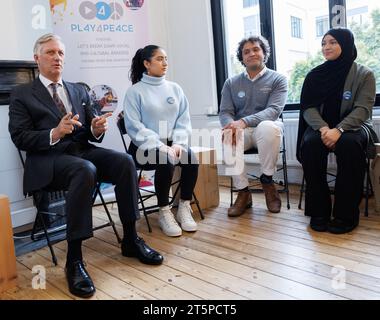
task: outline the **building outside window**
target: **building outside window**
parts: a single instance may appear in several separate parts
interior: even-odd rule
[[[225,37],[226,55],[227,60],[226,63],[228,72],[228,76],[236,75],[244,70],[244,68],[238,60],[236,56],[236,51],[238,44],[242,39],[242,38],[253,34],[257,35],[261,35],[260,26],[260,7],[259,0],[239,2],[235,0],[223,0],[223,10],[225,14],[224,18],[225,32],[224,39]]]
[[[317,17],[316,20],[316,37],[322,37],[329,29],[329,18],[328,16],[325,16],[321,17]]]
[[[260,34],[259,16],[257,15],[253,15],[244,18],[244,36],[247,37]]]
[[[257,5],[258,5],[259,0],[243,0],[243,8],[247,8],[256,6]]]
[[[275,54],[276,70],[286,76],[289,84],[288,103],[298,103],[303,82],[307,72],[324,61],[321,51],[321,38],[330,27],[329,18],[329,0],[315,0],[311,1],[297,0],[273,0],[273,22],[275,49]],[[380,0],[346,0],[347,26],[353,31],[358,50],[358,57],[357,62],[368,66],[374,71],[377,81],[377,92],[380,93],[380,29],[376,26],[380,25]],[[245,68],[236,60],[236,51],[238,42],[245,36],[259,33],[262,21],[260,15],[260,5],[258,1],[244,1],[239,3],[235,0],[223,0],[227,64],[228,68],[228,78],[241,72]],[[291,16],[291,23],[288,22]]]
[[[291,17],[291,35],[293,38],[297,38],[301,39],[302,37],[302,20],[299,18],[292,16]]]
[[[358,57],[356,61],[372,69],[376,77],[377,93],[380,93],[380,31],[379,27],[380,21],[380,0],[346,0],[347,14],[347,25],[352,31],[355,37],[355,41],[358,52]]]

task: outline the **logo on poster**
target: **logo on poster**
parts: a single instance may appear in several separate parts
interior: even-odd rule
[[[115,23],[122,18],[124,14],[123,3],[121,2],[113,1],[110,3],[103,1],[96,2],[88,1],[82,1],[79,6],[78,11],[81,17],[85,20],[98,20],[98,23],[94,22],[90,22],[83,24],[78,23],[74,24],[71,24],[71,32],[107,32],[116,33],[114,32],[133,33],[134,31],[134,24],[121,24]]]
[[[58,7],[62,7],[63,5],[63,11],[66,11],[67,7],[67,0],[50,0],[50,9],[53,15],[55,14],[56,10],[58,10]]]
[[[115,20],[119,20],[123,15],[123,9],[120,3],[114,2],[109,4],[105,2],[100,2],[94,3],[90,1],[85,1],[80,4],[79,12],[82,17],[87,20],[91,20],[96,18],[103,21],[110,19]]]
[[[124,0],[124,2],[127,8],[128,8],[132,10],[136,10],[140,9],[143,5],[144,4],[144,0]]]

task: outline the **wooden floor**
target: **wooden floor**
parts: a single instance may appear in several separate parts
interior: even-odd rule
[[[95,232],[95,237],[84,242],[84,255],[88,270],[98,290],[92,299],[212,299],[332,299],[380,299],[380,216],[375,214],[371,203],[369,218],[361,218],[360,226],[350,234],[340,235],[312,232],[308,226],[308,218],[303,216],[303,211],[297,209],[298,191],[291,195],[291,209],[287,210],[284,205],[280,214],[267,213],[263,194],[254,194],[254,207],[238,218],[228,218],[229,194],[227,188],[221,188],[221,206],[205,212],[206,220],[200,220],[199,215],[195,214],[199,227],[196,233],[184,233],[180,238],[168,238],[159,229],[155,215],[149,216],[154,232],[148,233],[144,218],[138,222],[138,230],[148,243],[163,254],[165,259],[162,266],[145,266],[135,259],[122,257],[115,237],[110,227]],[[0,299],[77,299],[68,292],[63,270],[65,261],[66,241],[55,245],[59,266],[53,267],[48,249],[43,249],[17,258],[19,286],[0,295]],[[32,280],[35,275],[31,270],[36,266],[45,266],[47,279],[46,290],[32,290]],[[100,206],[94,209],[94,223],[99,224],[107,218]],[[116,206],[111,210],[121,232]]]

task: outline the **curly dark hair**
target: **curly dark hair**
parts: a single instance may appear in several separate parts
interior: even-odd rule
[[[244,67],[243,58],[243,49],[244,45],[248,42],[254,43],[257,42],[260,46],[263,51],[264,55],[264,63],[267,63],[271,53],[271,49],[269,45],[269,43],[267,39],[261,36],[252,36],[245,38],[240,41],[238,47],[236,54],[237,54],[237,58],[241,63]]]

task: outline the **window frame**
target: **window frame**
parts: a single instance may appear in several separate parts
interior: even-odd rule
[[[291,37],[297,39],[303,39],[302,26],[302,19],[298,17],[294,16],[290,16],[291,20]]]
[[[214,52],[216,72],[218,107],[218,112],[221,101],[221,92],[224,84],[228,77],[227,56],[225,38],[225,29],[223,5],[223,0],[210,0],[211,6],[212,21],[214,41]],[[273,0],[259,0],[260,12],[260,19],[261,35],[267,39],[271,48],[272,53],[266,65],[271,69],[276,70],[276,47],[274,39],[273,6]],[[325,0],[329,2],[329,23],[330,29],[334,16],[331,9],[336,5],[341,5],[346,7],[346,0]],[[297,111],[301,108],[299,103],[289,103],[285,105],[285,111]],[[380,92],[376,94],[375,109],[380,110]]]
[[[327,22],[327,28],[328,30],[329,24],[329,19],[328,15],[323,15],[325,16],[320,16],[316,18],[315,24],[316,26],[316,37],[319,38],[323,36],[327,30],[325,31],[323,30],[322,29],[322,34],[319,34],[319,24],[321,24],[323,29],[325,22]]]

